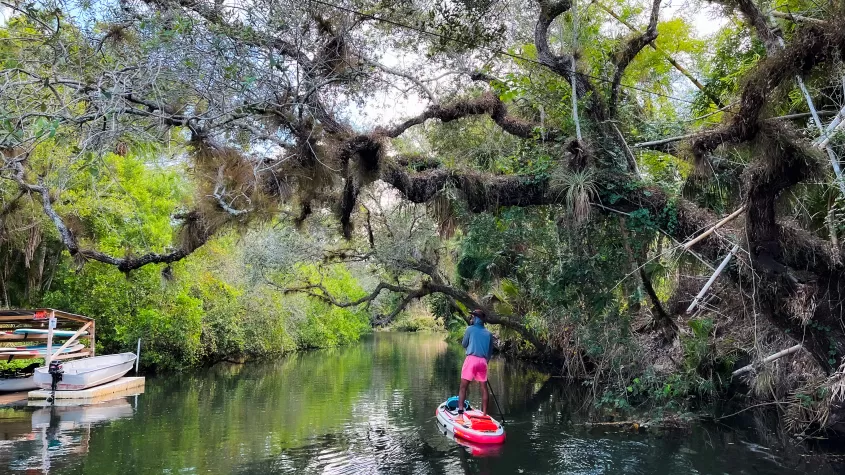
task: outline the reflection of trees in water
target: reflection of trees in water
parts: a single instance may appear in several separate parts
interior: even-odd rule
[[[431,363],[447,348],[441,336],[379,334],[355,346],[288,355],[274,364],[220,365],[200,374],[171,376],[151,383],[142,399],[142,407],[132,426],[112,428],[103,442],[119,459],[115,465],[113,456],[90,454],[87,464],[92,467],[136,467],[136,472],[150,472],[176,467],[195,467],[197,471],[211,470],[216,473],[228,473],[230,468],[245,460],[276,460],[287,460],[295,455],[306,456],[310,447],[332,447],[331,440],[342,449],[372,414],[400,425],[404,430],[431,415],[435,403],[428,404],[419,398],[439,379]],[[135,457],[141,453],[161,455],[153,458]],[[421,445],[418,438],[405,448]],[[319,445],[313,442],[315,436],[320,437]]]
[[[196,376],[179,375],[150,380],[134,417],[91,428],[90,449],[84,456],[56,456],[50,461],[64,473],[159,473],[191,467],[196,473],[307,473],[325,471],[400,473],[515,473],[521,469],[528,473],[691,473],[737,473],[761,467],[757,473],[795,473],[804,470],[770,456],[777,451],[747,444],[748,434],[697,427],[688,433],[635,434],[622,430],[585,429],[579,425],[592,401],[587,388],[549,377],[525,364],[492,360],[490,381],[507,415],[508,440],[498,458],[484,459],[471,456],[464,448],[437,433],[433,408],[457,390],[463,348],[443,342],[442,335],[377,334],[352,347],[290,355],[272,364],[220,365]],[[18,446],[15,458],[38,457],[40,440]],[[63,432],[56,440],[82,446],[66,437],[80,432]],[[814,473],[833,473],[827,466]]]
[[[358,430],[320,436],[310,444],[300,447],[287,449],[269,459],[244,464],[237,467],[232,473],[247,475],[262,473],[267,475],[297,473],[383,473],[390,474],[445,473],[454,463],[454,459],[449,455],[454,452],[465,453],[462,448],[455,447],[448,451],[439,450],[426,443],[418,432],[411,432],[392,426],[378,426],[376,427],[363,427]]]
[[[290,355],[273,364],[216,367],[206,372],[190,376],[178,375],[151,381],[141,399],[141,407],[131,425],[110,427],[94,442],[106,449],[90,452],[86,465],[95,473],[110,473],[117,467],[126,467],[125,473],[147,473],[182,467],[195,467],[198,472],[229,473],[232,466],[245,459],[263,459],[286,448],[298,446],[315,434],[337,431],[351,418],[355,400],[371,385],[372,354],[365,347],[357,345],[352,347]]]

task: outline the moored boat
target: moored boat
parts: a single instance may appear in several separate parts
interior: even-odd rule
[[[0,378],[0,392],[11,392],[26,391],[35,389],[39,386],[36,385],[32,374],[24,376],[16,377]]]
[[[505,432],[501,424],[490,416],[484,414],[480,411],[474,409],[466,402],[466,409],[461,420],[457,411],[457,397],[452,397],[437,407],[436,413],[437,419],[443,429],[455,437],[478,444],[502,444],[505,440]]]
[[[35,369],[41,364],[36,362],[26,367],[11,370],[7,370],[0,372],[0,392],[14,392],[31,390],[36,388],[33,377]]]
[[[136,357],[135,353],[122,353],[118,354],[92,357],[62,363],[62,370],[61,379],[56,386],[56,390],[81,390],[101,385],[113,381],[122,377],[133,367]],[[34,379],[37,386],[48,390],[52,388],[52,376],[49,372],[48,367],[41,367],[36,369]]]

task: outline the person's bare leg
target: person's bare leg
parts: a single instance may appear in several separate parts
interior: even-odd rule
[[[459,393],[458,408],[461,413],[463,412],[464,408],[467,391],[470,381],[465,379],[461,379]]]
[[[483,414],[487,416],[488,404],[488,392],[487,385],[486,381],[480,381],[481,388],[482,410]]]

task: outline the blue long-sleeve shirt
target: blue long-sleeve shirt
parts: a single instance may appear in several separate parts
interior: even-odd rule
[[[466,350],[466,355],[472,355],[484,358],[489,361],[492,355],[492,334],[484,327],[484,323],[477,318],[475,323],[467,328],[462,340],[462,345]]]

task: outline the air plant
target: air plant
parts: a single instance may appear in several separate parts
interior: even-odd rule
[[[578,171],[560,170],[553,175],[551,181],[551,187],[553,191],[557,193],[557,198],[564,197],[567,211],[572,216],[575,223],[579,225],[587,221],[590,215],[591,207],[591,200],[598,196],[598,192],[593,171],[588,169]]]

